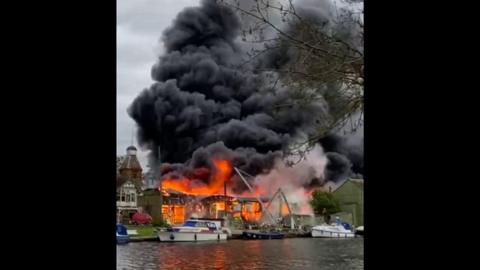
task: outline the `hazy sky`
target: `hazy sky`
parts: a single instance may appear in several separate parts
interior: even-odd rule
[[[180,11],[185,7],[198,5],[199,0],[117,0],[117,155],[121,155],[125,154],[126,148],[131,144],[135,126],[134,122],[128,115],[126,111],[128,107],[136,96],[145,88],[149,87],[153,81],[152,80],[150,74],[151,67],[163,50],[163,46],[159,40],[163,30],[169,26],[176,15]],[[134,140],[134,144],[139,148],[139,152],[138,156],[144,170],[146,170],[146,156],[147,152],[142,151]]]

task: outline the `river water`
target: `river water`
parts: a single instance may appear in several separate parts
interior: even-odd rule
[[[138,242],[117,246],[117,269],[201,269],[237,269],[241,270],[274,269],[298,269],[347,270],[363,269],[363,238],[341,239],[301,238],[289,238],[281,240],[231,240],[220,242],[163,243],[159,242]]]

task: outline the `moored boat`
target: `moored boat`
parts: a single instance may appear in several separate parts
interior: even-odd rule
[[[181,242],[212,241],[227,240],[227,233],[221,229],[221,225],[219,221],[215,220],[206,220],[190,219],[182,226],[173,227],[170,229],[159,231],[158,234],[159,240],[165,242]]]
[[[348,238],[355,237],[355,233],[352,230],[348,228],[343,224],[337,224],[333,225],[323,224],[325,225],[314,226],[312,229],[312,237],[333,238]]]
[[[117,244],[125,244],[129,242],[130,240],[127,230],[127,229],[124,225],[120,224],[117,224],[116,229],[116,240]]]

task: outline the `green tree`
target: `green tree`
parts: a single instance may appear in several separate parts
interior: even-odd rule
[[[322,214],[324,207],[326,210],[328,215],[333,214],[341,211],[338,201],[333,197],[332,193],[327,192],[315,191],[312,195],[312,199],[310,202],[316,214]]]

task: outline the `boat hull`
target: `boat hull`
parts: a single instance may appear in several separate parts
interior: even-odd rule
[[[118,244],[125,244],[129,243],[130,239],[128,235],[118,235],[117,233],[116,238],[117,245]]]
[[[165,231],[161,232],[158,232],[158,236],[160,241],[165,242],[187,242],[208,241],[216,241],[227,240],[227,234],[222,232],[218,233],[190,232],[174,232]]]
[[[127,227],[121,224],[117,224],[116,227],[116,240],[117,244],[125,244],[129,242],[130,238],[128,234],[128,232]]]
[[[284,234],[278,233],[263,233],[247,232],[243,232],[242,234],[242,238],[248,240],[258,240],[277,239],[282,239],[284,238]]]
[[[312,237],[327,238],[351,238],[355,237],[355,234],[352,232],[338,232],[321,229],[312,229]]]

